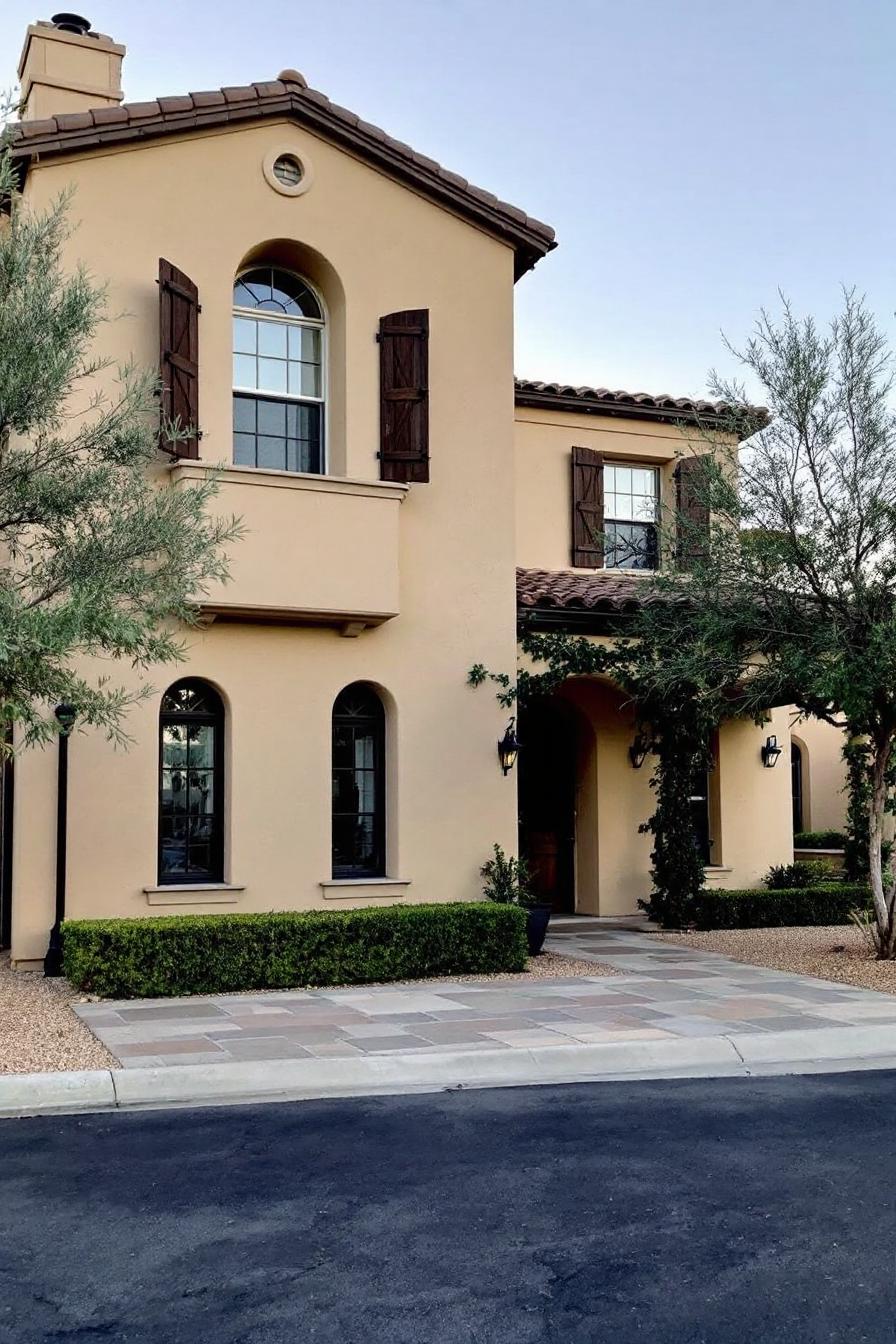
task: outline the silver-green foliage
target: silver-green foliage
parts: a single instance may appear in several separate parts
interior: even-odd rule
[[[72,232],[69,198],[60,198],[44,210],[31,210],[18,195],[8,150],[0,143],[0,197],[7,205],[0,219],[0,722],[17,723],[25,740],[42,740],[54,732],[52,706],[62,699],[76,704],[80,723],[97,725],[117,741],[127,740],[123,720],[129,706],[150,692],[144,670],[183,657],[183,624],[196,621],[195,598],[228,574],[223,546],[240,533],[237,521],[211,516],[206,506],[218,487],[214,476],[194,485],[159,489],[167,460],[157,449],[159,421],[156,378],[124,361],[119,367],[93,354],[98,333],[111,318],[105,288],[83,269],[67,266],[63,255]],[[184,438],[187,427],[177,426],[172,434]]]
[[[881,957],[896,956],[896,879],[882,863],[883,828],[896,756],[896,420],[893,409],[893,361],[889,346],[863,300],[848,291],[839,313],[826,329],[796,315],[786,303],[779,318],[762,313],[750,341],[736,355],[762,392],[770,413],[765,421],[751,410],[743,385],[716,378],[713,391],[731,405],[737,423],[756,430],[739,456],[720,438],[712,445],[714,470],[706,476],[713,521],[712,540],[688,575],[670,581],[688,596],[686,646],[732,638],[749,650],[748,669],[738,688],[740,708],[748,713],[787,703],[845,727],[865,744],[860,781],[867,798],[865,850],[873,898],[877,944]]]

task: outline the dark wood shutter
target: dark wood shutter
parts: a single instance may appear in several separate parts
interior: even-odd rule
[[[161,420],[160,447],[174,456],[188,458],[199,458],[198,397],[198,316],[200,309],[197,286],[186,275],[164,259],[159,259]],[[166,425],[170,420],[191,431],[191,438],[171,442],[166,433]]]
[[[604,461],[602,453],[583,447],[572,447],[572,563],[575,568],[602,568],[604,564]]]
[[[429,331],[429,310],[408,310],[381,317],[379,328],[381,409],[380,444],[380,475],[382,480],[402,482],[427,482],[429,478],[428,349]]]
[[[703,458],[696,456],[681,459],[674,473],[676,484],[677,534],[676,556],[678,568],[686,571],[693,568],[694,563],[706,555],[709,540],[710,516],[708,495],[709,483]]]

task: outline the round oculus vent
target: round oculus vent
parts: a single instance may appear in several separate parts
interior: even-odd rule
[[[303,166],[298,158],[291,154],[281,154],[275,160],[272,167],[273,174],[284,187],[293,188],[299,185],[304,174]]]

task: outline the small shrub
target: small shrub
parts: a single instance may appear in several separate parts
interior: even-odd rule
[[[497,903],[529,907],[537,902],[537,898],[531,887],[531,877],[528,865],[524,858],[515,858],[506,856],[501,846],[496,843],[493,848],[494,857],[486,862],[480,870],[480,874],[485,880],[482,893],[486,900]]]
[[[730,890],[704,891],[695,898],[691,913],[693,925],[699,930],[771,927],[844,925],[867,910],[870,902],[870,891],[865,884],[825,883],[810,888]]]
[[[762,881],[771,890],[788,890],[803,889],[831,882],[831,868],[823,861],[805,861],[801,860],[789,864],[772,866]]]
[[[836,830],[801,831],[794,835],[794,849],[843,849],[846,839],[844,833]]]
[[[63,970],[75,988],[107,998],[153,997],[362,983],[452,975],[524,970],[527,954],[525,911],[497,903],[465,902],[354,910],[155,917],[128,919],[66,921],[63,926]]]

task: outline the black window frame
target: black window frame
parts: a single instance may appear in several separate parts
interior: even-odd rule
[[[386,711],[382,700],[374,687],[364,682],[354,682],[344,688],[334,700],[331,718],[331,871],[333,880],[372,879],[386,877]],[[355,727],[360,724],[372,728],[374,747],[374,806],[372,812],[336,812],[337,791],[336,785],[335,740],[337,727]],[[353,816],[373,816],[373,859],[368,863],[336,863],[336,819]],[[350,696],[361,697],[368,702],[371,712],[366,715],[355,715],[340,714],[340,704]],[[337,767],[341,771],[350,767]]]
[[[224,827],[225,785],[224,752],[226,718],[223,699],[211,684],[201,678],[183,678],[168,687],[162,698],[159,713],[157,798],[158,818],[157,847],[157,882],[159,886],[178,885],[199,885],[224,882]],[[188,868],[174,871],[163,871],[163,814],[164,727],[181,724],[199,724],[213,727],[214,732],[212,757],[213,791],[212,830],[208,843],[210,859],[208,868],[198,871]],[[170,696],[184,689],[194,690],[201,693],[212,708],[205,711],[195,711],[164,708]],[[189,856],[189,839],[186,852]]]

